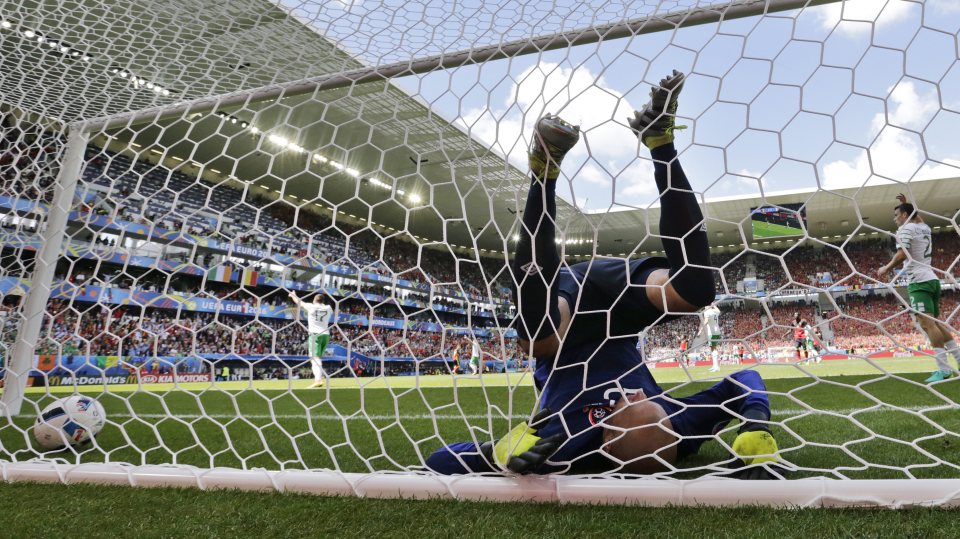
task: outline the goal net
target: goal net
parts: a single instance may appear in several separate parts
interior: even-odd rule
[[[956,503],[957,442],[957,266],[960,255],[957,133],[960,78],[955,49],[960,7],[954,0],[633,2],[613,10],[603,1],[545,8],[540,2],[488,4],[248,1],[228,3],[84,1],[74,10],[49,2],[0,2],[0,380],[0,468],[4,479],[268,488],[342,494],[606,502],[810,505]],[[555,195],[529,175],[528,154],[539,119],[550,113],[578,126],[579,140],[561,161]],[[636,115],[673,69],[686,74],[669,137],[678,153],[664,161]],[[90,439],[44,410],[71,394],[85,396],[104,407],[103,430],[77,420]],[[34,437],[37,422],[61,431],[61,447],[47,448]],[[690,302],[682,278],[698,273],[710,297]],[[653,423],[621,420],[652,406],[665,415]],[[916,212],[894,223],[900,193]],[[519,271],[515,259],[534,242],[533,259]],[[743,446],[767,432],[777,445]],[[545,271],[552,251],[562,259],[559,272]],[[549,407],[527,431],[517,429]],[[526,463],[518,475],[510,455]]]

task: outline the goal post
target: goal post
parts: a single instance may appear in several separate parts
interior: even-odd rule
[[[55,184],[53,201],[46,216],[42,237],[42,246],[39,251],[31,278],[31,284],[23,303],[21,326],[5,372],[3,393],[0,399],[3,414],[9,417],[20,414],[30,371],[34,364],[33,360],[53,282],[56,264],[62,254],[62,243],[65,235],[67,219],[72,206],[89,137],[83,130],[70,130],[63,153],[62,162]]]
[[[943,278],[939,319],[950,332],[958,328],[958,195],[948,189],[960,156],[929,142],[956,126],[947,98],[960,98],[957,70],[938,63],[954,12],[939,5],[892,0],[877,10],[858,0],[749,0],[708,4],[627,18],[596,11],[594,27],[575,23],[583,13],[548,13],[543,24],[552,32],[524,39],[505,29],[503,41],[397,62],[385,50],[354,51],[329,25],[297,39],[273,40],[303,27],[285,3],[258,6],[269,15],[243,38],[290,48],[276,53],[292,65],[311,50],[351,59],[330,72],[287,79],[233,57],[225,81],[249,68],[249,79],[226,94],[184,70],[198,86],[163,99],[177,81],[169,72],[195,50],[187,46],[153,76],[140,64],[79,52],[83,38],[15,13],[0,13],[1,47],[35,52],[47,79],[89,81],[117,102],[54,127],[41,120],[71,98],[89,104],[81,88],[49,101],[14,97],[0,109],[0,316],[3,386],[0,401],[0,479],[19,481],[267,490],[370,497],[663,505],[846,507],[956,506],[960,463],[948,449],[956,433],[953,362],[944,369],[919,322],[935,316],[902,296],[908,276],[876,273],[896,251],[889,214],[902,190],[929,225],[932,265]],[[652,154],[630,131],[628,115],[642,107],[649,87],[675,68],[688,73],[677,113],[677,148],[702,212],[720,314],[716,333],[698,313],[671,312],[622,349],[664,390],[684,454],[651,474],[631,473],[598,436],[629,387],[620,387],[620,398],[589,399],[597,387],[629,378],[597,381],[587,375],[601,357],[568,355],[553,369],[521,342],[512,256],[528,220],[526,152],[536,119],[556,112],[582,128],[559,174],[555,243],[565,266],[651,257],[667,267],[663,219]],[[579,455],[548,458],[549,473],[517,475],[501,469],[489,448],[542,407],[556,371],[582,368],[584,381],[554,420],[566,438],[595,437]],[[32,438],[39,413],[58,398],[84,394],[104,405],[107,425],[86,445],[44,452]],[[738,407],[745,396],[763,394],[771,415],[758,421],[778,442],[772,482],[733,478],[742,461],[732,452],[751,417]],[[811,365],[795,358],[794,330],[827,324],[819,305],[829,293],[831,338],[844,355]],[[727,412],[709,433],[678,434],[684,412],[708,408]],[[592,310],[563,290],[574,318],[602,317],[614,336],[613,306]],[[451,447],[471,448],[450,458],[470,473],[441,475],[431,458]],[[709,406],[693,399],[715,384],[735,393]],[[909,58],[899,76],[888,75],[893,50]],[[236,46],[256,56],[226,31],[210,51]],[[613,296],[628,298],[637,285],[630,273]],[[577,468],[586,457],[606,459],[598,471]],[[0,95],[20,80],[0,72]],[[756,389],[741,373],[762,376],[766,389]],[[565,336],[559,353],[584,344]]]

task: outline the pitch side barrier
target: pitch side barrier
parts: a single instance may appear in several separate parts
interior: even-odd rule
[[[218,369],[226,365],[229,369],[257,366],[270,366],[278,363],[291,367],[305,365],[310,358],[300,355],[271,356],[264,355],[202,354],[194,356],[102,356],[41,354],[35,357],[35,368],[29,372],[28,387],[116,384],[161,383],[180,383],[213,381]],[[335,377],[338,370],[349,366],[355,369],[360,368],[366,374],[372,374],[380,363],[391,365],[409,365],[409,370],[394,370],[393,375],[413,375],[424,368],[439,366],[453,367],[454,359],[446,356],[428,359],[419,359],[411,357],[373,357],[356,353],[350,353],[342,346],[334,345],[329,349],[334,353],[323,358],[324,362],[333,366],[327,368]],[[518,369],[526,366],[525,362],[497,360],[484,360],[485,366],[496,372],[506,369]],[[5,372],[0,368],[0,379]]]

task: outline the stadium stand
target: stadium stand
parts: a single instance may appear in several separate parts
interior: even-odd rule
[[[383,239],[370,229],[334,220],[335,215],[303,211],[155,164],[90,146],[71,226],[76,244],[86,248],[135,255],[122,244],[132,235],[117,225],[131,223],[149,227],[144,239],[152,242],[166,232],[157,255],[178,269],[169,274],[134,264],[66,256],[58,268],[57,279],[78,293],[74,302],[54,301],[42,336],[41,353],[100,355],[118,353],[140,358],[191,355],[209,360],[230,355],[302,362],[306,333],[290,316],[257,315],[260,306],[272,313],[293,313],[293,307],[279,286],[302,277],[315,280],[304,289],[321,289],[336,303],[340,318],[332,340],[343,345],[345,354],[332,360],[347,366],[350,356],[365,358],[354,366],[368,372],[417,372],[422,361],[442,361],[422,368],[443,370],[455,346],[468,348],[466,327],[491,329],[476,335],[494,368],[519,365],[514,333],[509,328],[512,312],[502,257],[466,260],[449,252],[394,238]],[[892,255],[893,240],[884,236],[836,244],[810,239],[787,248],[714,254],[718,289],[741,299],[722,302],[725,339],[743,343],[754,350],[791,346],[790,323],[795,313],[831,329],[831,348],[849,353],[868,353],[898,343],[913,349],[926,345],[899,297],[872,293],[870,275]],[[46,165],[60,143],[48,134],[17,131],[4,121],[0,152],[2,192],[7,198],[0,226],[5,234],[2,262],[3,278],[29,274],[29,241],[14,241],[13,233],[36,234],[35,224],[17,201],[49,202],[49,187],[57,171]],[[240,315],[113,303],[111,295],[132,296],[144,292],[238,302]],[[701,324],[694,315],[652,328],[645,339],[649,348],[675,349],[680,338],[694,340]],[[955,233],[935,235],[934,266],[956,273],[960,240]],[[226,253],[198,248],[208,239],[248,247],[249,251]],[[302,263],[304,270],[284,275],[283,265],[271,263],[278,254]],[[838,309],[824,309],[816,289],[829,289]],[[946,292],[944,310],[956,318],[957,292]],[[209,278],[209,272],[220,265],[231,269],[224,283]],[[255,284],[241,284],[241,276],[251,270],[263,279]],[[43,152],[25,150],[44,137],[50,138]],[[390,358],[398,362],[389,367],[376,367],[372,358]],[[319,282],[317,268],[340,267]],[[6,295],[3,308],[12,311],[17,297]],[[750,279],[758,283],[757,293],[743,288]],[[87,298],[87,291],[103,291],[99,298]],[[764,305],[748,298],[766,295]],[[106,218],[93,227],[90,216]],[[7,339],[14,324],[6,317]]]

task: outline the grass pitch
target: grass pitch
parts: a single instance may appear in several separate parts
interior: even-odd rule
[[[5,500],[0,522],[6,537],[77,537],[85,539],[125,537],[148,539],[156,537],[361,537],[471,538],[476,537],[650,537],[693,538],[758,537],[781,538],[845,537],[956,538],[956,530],[952,523],[957,511],[938,509],[914,509],[895,511],[851,509],[681,508],[665,508],[535,504],[510,504],[429,500],[386,500],[324,497],[294,494],[163,489],[138,489],[92,485],[0,484],[0,498]]]
[[[23,415],[0,422],[0,458],[19,461],[37,457],[63,459],[69,462],[127,462],[135,464],[173,463],[209,467],[288,469],[332,469],[350,472],[411,469],[421,465],[429,454],[448,442],[495,439],[533,410],[536,397],[529,372],[500,375],[333,379],[329,388],[305,389],[308,381],[236,382],[132,386],[84,386],[77,389],[100,400],[110,420],[93,444],[80,451],[37,452],[29,430],[40,408],[73,388],[32,388]],[[898,358],[872,362],[859,360],[831,361],[809,366],[778,364],[756,366],[767,381],[776,426],[773,430],[785,457],[800,469],[796,476],[827,475],[857,478],[960,477],[957,403],[960,399],[960,380],[928,386],[921,382],[934,368],[931,359]],[[653,370],[656,379],[678,397],[704,389],[719,378],[702,368]],[[707,442],[699,454],[682,462],[680,477],[693,477],[720,470],[715,464],[728,458],[721,443]],[[733,427],[720,436],[729,444],[736,432]],[[728,366],[721,375],[738,367]]]
[[[326,389],[305,389],[308,381],[239,382],[78,388],[104,403],[110,422],[92,445],[79,452],[37,453],[29,430],[36,410],[74,388],[30,389],[27,413],[0,421],[0,459],[56,458],[71,462],[121,461],[137,464],[176,463],[189,465],[281,469],[335,469],[352,472],[411,469],[444,442],[495,437],[532,410],[536,400],[530,373],[474,377],[417,377],[334,379]],[[88,538],[135,534],[144,537],[220,536],[301,537],[305,535],[360,537],[408,535],[411,530],[424,537],[489,537],[510,535],[641,536],[668,529],[671,537],[915,536],[952,537],[956,533],[942,521],[954,515],[943,510],[912,511],[727,509],[599,507],[313,497],[291,494],[0,483],[0,499],[7,500],[0,514],[0,526],[12,537],[64,536]],[[858,360],[830,361],[815,365],[757,365],[767,382],[777,426],[773,429],[786,459],[799,468],[791,477],[818,476],[861,478],[951,478],[960,476],[959,431],[960,381],[951,380],[928,387],[921,382],[934,367],[930,359],[898,358],[871,362]],[[702,368],[653,370],[654,377],[676,395],[688,394],[710,385],[718,377]],[[679,477],[696,477],[719,470],[715,463],[727,457],[720,443],[711,441],[694,457],[682,461]],[[50,518],[50,500],[71,500],[57,505],[56,518]],[[729,445],[735,433],[732,429],[720,435]],[[108,515],[129,515],[121,519],[104,519]],[[737,369],[729,365],[720,375]]]
[[[322,497],[293,494],[163,489],[137,489],[91,485],[0,484],[0,496],[6,501],[0,514],[0,526],[8,537],[106,538],[259,537],[353,537],[364,538],[395,537],[416,538],[587,537],[753,538],[882,537],[938,539],[956,537],[955,511],[934,509],[883,511],[860,509],[831,509],[775,510],[755,507],[735,508],[658,508],[539,504],[511,504],[425,500],[388,500]]]

